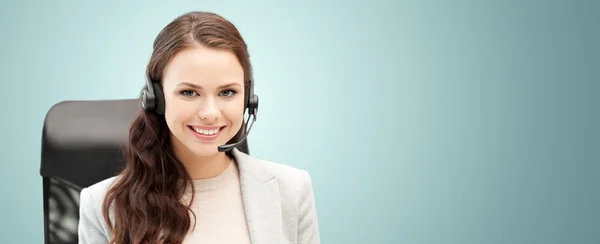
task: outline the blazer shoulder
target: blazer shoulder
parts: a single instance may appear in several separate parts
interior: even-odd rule
[[[294,223],[292,229],[298,243],[307,244],[316,244],[320,243],[319,223],[315,200],[315,196],[313,188],[311,176],[306,170],[275,162],[264,160],[259,160],[262,169],[274,175],[277,181],[279,187],[282,204],[284,218],[286,218],[290,223]]]
[[[288,184],[294,185],[297,187],[301,187],[307,184],[311,184],[311,176],[307,170],[280,163],[272,161],[260,159],[259,160],[262,169],[272,174],[281,182]]]
[[[267,160],[259,159],[260,167],[265,171],[273,175],[277,180],[280,189],[285,197],[290,198],[289,201],[293,201],[297,203],[304,201],[308,198],[312,198],[314,192],[311,175],[307,170],[276,162]]]
[[[78,227],[80,243],[106,243],[110,237],[110,233],[102,212],[104,200],[108,191],[113,184],[120,176],[113,176],[82,189],[80,193],[80,200],[79,211],[80,215],[79,220]]]
[[[118,180],[119,176],[113,176],[82,189],[81,194],[80,192],[81,204],[80,202],[81,207],[88,207],[101,208],[107,193],[111,186]],[[100,210],[102,209],[97,209]]]
[[[120,176],[114,176],[98,182],[85,188],[84,188],[87,192],[87,193],[92,195],[95,197],[104,197],[104,196],[108,191],[112,185],[116,182]]]

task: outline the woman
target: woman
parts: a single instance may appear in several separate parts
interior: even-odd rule
[[[147,68],[148,83],[142,95],[143,108],[131,127],[126,150],[126,168],[118,175],[81,190],[79,233],[79,243],[145,244],[150,243],[259,243],[263,244],[302,243],[320,243],[319,232],[311,180],[306,171],[249,156],[245,143],[233,148],[246,134],[244,116],[246,108],[255,119],[259,99],[252,92],[252,70],[246,45],[234,25],[216,14],[204,12],[191,12],[179,17],[165,27],[156,38],[152,55]]]

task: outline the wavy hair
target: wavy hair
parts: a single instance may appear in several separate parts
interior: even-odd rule
[[[129,132],[129,138],[124,148],[126,162],[125,167],[119,174],[118,179],[108,192],[103,203],[103,215],[113,235],[110,244],[181,243],[192,225],[190,205],[184,205],[181,201],[187,187],[192,186],[191,178],[182,163],[177,160],[171,145],[168,128],[164,116],[142,110],[140,106],[140,112],[133,122]],[[152,55],[147,66],[147,79],[161,84],[164,68],[176,53],[199,44],[207,47],[230,51],[236,55],[244,71],[245,94],[247,100],[249,86],[252,81],[252,70],[246,44],[234,25],[219,15],[207,12],[189,12],[176,18],[159,33],[154,42]],[[245,125],[243,123],[241,129],[229,142],[239,141],[244,132]],[[247,142],[238,145],[239,150],[248,153]]]

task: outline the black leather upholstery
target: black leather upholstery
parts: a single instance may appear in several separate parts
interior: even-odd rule
[[[139,100],[135,99],[125,100],[79,101],[67,101],[56,104],[48,112],[44,122],[42,138],[41,166],[40,173],[43,179],[44,232],[46,244],[70,243],[77,244],[77,228],[79,216],[79,194],[82,188],[90,185],[115,175],[124,164],[122,146],[127,138],[131,123],[142,108]]]

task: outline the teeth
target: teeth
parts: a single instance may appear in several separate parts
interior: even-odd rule
[[[219,130],[220,129],[211,130],[207,130],[199,129],[194,127],[194,130],[198,133],[206,135],[212,135],[216,134]]]

